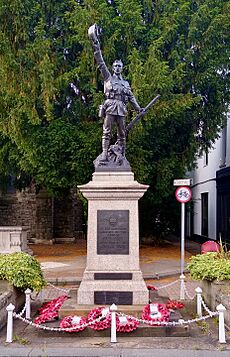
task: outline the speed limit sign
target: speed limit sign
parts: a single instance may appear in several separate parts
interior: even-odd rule
[[[192,197],[192,192],[190,188],[185,186],[180,186],[182,187],[178,187],[175,193],[175,196],[178,202],[179,201],[181,203],[186,203],[190,201]]]

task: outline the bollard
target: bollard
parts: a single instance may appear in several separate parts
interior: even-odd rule
[[[15,308],[15,306],[14,305],[10,303],[6,308],[7,312],[8,312],[7,321],[7,329],[6,342],[11,343],[13,340],[13,312]]]
[[[180,300],[185,300],[185,288],[184,284],[185,276],[186,275],[182,274],[180,276]]]
[[[197,315],[198,317],[202,317],[202,303],[201,305],[202,297],[202,289],[199,287],[198,286],[195,290],[197,297]]]
[[[25,292],[26,298],[26,319],[30,319],[31,317],[31,292],[32,292],[28,287],[28,290],[27,288]]]
[[[219,315],[219,342],[222,343],[226,343],[225,333],[224,316],[224,311],[226,311],[225,305],[224,307],[222,304],[221,304],[217,306],[216,309],[218,311]]]
[[[115,343],[117,342],[116,335],[116,316],[117,306],[114,304],[113,303],[110,307],[111,315],[111,343]]]

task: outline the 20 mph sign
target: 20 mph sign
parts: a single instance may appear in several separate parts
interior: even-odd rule
[[[186,203],[190,201],[192,197],[192,192],[190,188],[185,186],[180,186],[182,187],[178,187],[175,193],[175,196],[178,202],[179,201],[181,203]]]

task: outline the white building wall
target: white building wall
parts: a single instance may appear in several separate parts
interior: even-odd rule
[[[191,177],[193,177],[193,188],[192,186],[193,194],[194,209],[193,226],[193,233],[198,235],[202,235],[202,215],[201,198],[201,194],[207,192],[208,194],[208,238],[217,239],[216,234],[216,221],[217,217],[216,206],[217,197],[216,192],[216,172],[222,168],[220,167],[230,166],[230,118],[228,118],[227,122],[227,127],[223,130],[219,139],[215,143],[213,148],[209,151],[208,156],[208,165],[205,164],[205,155],[202,155],[197,161],[197,167],[192,173]]]
[[[209,206],[208,215],[208,234],[209,238],[216,239],[216,183],[215,179],[217,167],[216,162],[219,162],[220,158],[220,142],[218,141],[215,146],[215,149],[211,150],[208,156],[208,165],[205,165],[204,160],[204,154],[199,158],[197,164],[197,169],[194,170],[193,179],[193,191],[194,213],[194,222],[193,220],[194,228],[194,234],[201,235],[201,225],[202,219],[201,215],[202,211],[201,202],[201,194],[208,192],[208,202]]]
[[[226,134],[226,166],[229,167],[230,165],[230,113],[229,113],[227,121]]]

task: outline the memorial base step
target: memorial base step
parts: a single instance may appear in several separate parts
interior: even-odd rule
[[[131,336],[129,337],[188,337],[191,335],[190,330],[190,326],[172,326],[168,327],[160,326],[149,326],[144,324],[140,324],[136,330],[129,333],[125,333],[117,332],[117,339],[119,343],[119,338]],[[68,338],[72,337],[77,338],[77,337],[81,338],[86,337],[106,337],[110,338],[111,334],[111,329],[109,328],[105,330],[101,331],[96,331],[88,327],[84,331],[67,333],[68,332],[58,332],[42,330],[37,330],[38,335],[41,337],[55,337],[55,340],[58,344],[58,337],[63,341],[63,337]],[[51,325],[45,324],[51,327]]]
[[[133,337],[186,337],[190,336],[190,325],[168,326],[150,326],[141,322],[138,329],[128,334],[123,333],[119,333],[116,335],[120,337],[129,335]],[[67,299],[59,311],[59,318],[60,320],[66,316],[74,316],[74,315],[87,317],[88,313],[94,308],[99,306],[97,305],[78,305],[75,299]],[[143,307],[142,305],[118,305],[118,312],[133,316],[137,318],[141,318]],[[86,328],[85,330],[77,333],[62,333],[69,335],[78,335],[82,337],[105,337],[110,336],[110,329],[105,330],[101,331],[96,331],[90,328]],[[170,313],[170,321],[177,321],[183,318],[179,310]],[[162,298],[157,300],[157,298],[153,300],[162,304]]]

